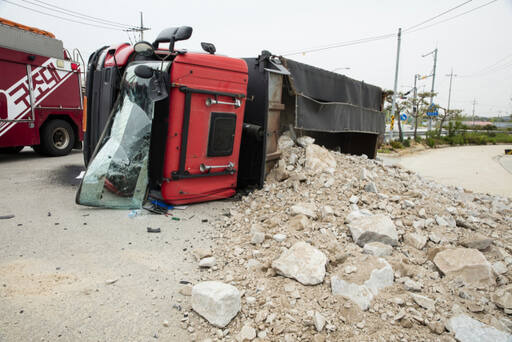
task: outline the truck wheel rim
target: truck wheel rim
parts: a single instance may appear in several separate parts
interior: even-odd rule
[[[60,150],[64,149],[69,145],[70,139],[69,133],[68,133],[66,129],[58,127],[60,128],[54,128],[52,135],[53,143],[54,147]]]

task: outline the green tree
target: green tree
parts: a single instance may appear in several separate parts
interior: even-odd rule
[[[443,126],[445,122],[445,121],[449,121],[455,118],[460,115],[461,115],[462,111],[461,109],[453,109],[447,110],[449,109],[439,106],[438,105],[438,109],[440,109],[439,113],[440,123],[436,133],[438,135],[436,136],[441,136]]]
[[[430,102],[426,100],[437,95],[436,93],[426,92],[421,93],[417,94],[416,98],[413,96],[408,98],[408,114],[414,118],[414,140],[417,136],[417,131],[419,123],[424,118],[429,107]]]
[[[404,139],[400,119],[400,113],[404,112],[408,108],[408,104],[406,96],[402,93],[398,93],[395,103],[395,120],[397,120],[399,131],[399,139],[402,143]],[[391,113],[392,98],[394,93],[391,89],[384,92],[385,99],[389,104],[384,108]]]

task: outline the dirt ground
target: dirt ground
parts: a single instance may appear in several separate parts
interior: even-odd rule
[[[384,154],[378,154],[388,164],[398,164],[419,174],[424,177],[446,185],[460,186],[476,192],[487,193],[512,197],[512,156],[504,156],[504,149],[511,149],[512,145],[495,145],[491,146],[467,146],[433,149],[415,154],[398,157],[389,157]]]
[[[213,223],[232,202],[220,201],[190,206],[187,210],[172,211],[181,221],[158,215],[145,215],[129,218],[129,210],[111,210],[83,207],[75,204],[75,194],[79,181],[75,178],[83,168],[81,152],[74,152],[69,156],[57,158],[42,158],[27,148],[15,156],[0,155],[0,216],[15,215],[12,219],[0,219],[0,341],[115,341],[190,340],[189,335],[179,327],[180,320],[187,314],[180,304],[184,297],[178,294],[181,282],[197,282],[202,274],[192,254],[193,248],[210,246],[216,240],[211,236]],[[146,233],[147,226],[162,229],[160,234]]]

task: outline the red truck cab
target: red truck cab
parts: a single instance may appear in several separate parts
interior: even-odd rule
[[[163,32],[153,45],[146,43],[150,48],[147,54],[137,52],[137,45],[133,47],[123,44],[103,50],[97,57],[99,64],[110,72],[99,72],[87,81],[91,92],[101,92],[101,85],[93,79],[119,78],[119,92],[103,131],[91,156],[86,173],[77,196],[77,203],[95,206],[124,207],[138,207],[145,196],[148,182],[154,198],[173,204],[181,204],[226,198],[235,194],[248,76],[247,65],[244,60],[206,53],[195,53],[191,52],[157,49],[160,42],[173,44],[178,29],[174,28],[169,32]],[[87,131],[96,123],[101,104],[96,107],[92,104],[89,108]],[[123,68],[123,77],[118,76]]]
[[[0,153],[11,153],[18,152],[25,146],[32,146],[36,152],[51,156],[67,155],[74,147],[79,148],[83,137],[82,127],[83,107],[79,64],[73,62],[63,47],[61,41],[56,39],[51,33],[22,25],[0,18],[0,68],[2,76],[0,80]]]

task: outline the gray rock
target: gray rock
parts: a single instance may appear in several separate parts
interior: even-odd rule
[[[425,246],[427,242],[427,238],[421,234],[419,233],[409,233],[404,236],[404,242],[409,245],[419,250],[423,249]]]
[[[249,259],[246,265],[247,269],[260,269],[264,266],[258,260],[254,259]]]
[[[450,279],[454,279],[457,277],[461,277],[465,284],[469,286],[482,286],[493,285],[495,281],[490,264],[482,253],[475,249],[461,248],[450,249],[444,250],[436,254],[433,261],[440,271]]]
[[[413,208],[415,207],[415,203],[409,200],[404,200],[403,203],[404,208]]]
[[[285,161],[282,158],[278,163],[275,169],[273,170],[275,178],[278,181],[283,181],[289,178],[289,174],[287,170]]]
[[[306,146],[306,155],[305,168],[309,170],[314,174],[325,172],[333,175],[336,168],[336,160],[330,152],[326,149],[320,146],[314,144],[310,144]]]
[[[418,212],[418,216],[422,218],[426,218],[426,212],[424,208],[421,208]]]
[[[361,181],[362,180],[367,180],[367,179],[371,178],[369,173],[367,169],[366,168],[362,168],[360,176]]]
[[[495,273],[499,275],[505,274],[508,270],[506,265],[504,262],[500,261],[499,261],[492,264],[492,267]]]
[[[510,285],[503,288],[500,288],[494,292],[491,296],[492,301],[499,307],[505,310],[512,310],[512,285],[511,287]]]
[[[487,237],[479,233],[472,233],[470,234],[465,236],[461,239],[460,244],[465,247],[477,249],[481,251],[485,250],[492,244],[493,240],[493,239]]]
[[[286,135],[281,135],[278,140],[278,148],[281,150],[285,150],[295,145],[294,141],[288,136]]]
[[[376,186],[374,182],[368,182],[365,186],[364,188],[366,192],[377,193],[378,193],[377,187]]]
[[[411,294],[411,296],[416,303],[417,304],[425,309],[432,311],[436,310],[435,309],[435,301],[425,296],[424,296],[417,294]]]
[[[421,291],[422,287],[423,287],[421,283],[415,281],[409,278],[407,278],[404,283],[404,288],[408,291],[417,291],[415,292]]]
[[[446,220],[446,219],[441,216],[436,215],[435,218],[436,223],[440,226],[449,226],[449,224]]]
[[[466,315],[462,314],[457,316],[453,317],[448,320],[446,325],[447,329],[455,334],[456,341],[464,342],[510,342],[512,339],[512,335],[496,329],[488,325],[482,323]]]
[[[317,217],[316,211],[316,207],[314,204],[306,203],[299,203],[295,205],[293,205],[290,209],[290,211],[293,216],[298,215],[304,215],[310,218],[316,219]]]
[[[281,242],[285,240],[287,236],[284,234],[279,233],[274,235],[273,234],[273,239],[278,242]]]
[[[359,208],[354,208],[345,218],[345,222],[348,223],[349,223],[357,219],[364,217],[372,216],[371,212],[365,209],[361,210],[357,209]],[[353,204],[352,203],[353,206],[357,207],[357,205]]]
[[[199,267],[204,268],[210,268],[216,265],[216,258],[214,257],[207,257],[202,259],[201,259],[199,263]]]
[[[425,221],[424,219],[420,219],[413,222],[413,228],[417,229],[416,230],[425,228]]]
[[[315,285],[323,282],[326,272],[325,268],[328,259],[324,253],[309,244],[305,242],[297,242],[289,249],[283,252],[279,258],[273,261],[272,266],[276,271],[277,273],[286,277],[295,279],[304,285]]]
[[[331,290],[334,295],[340,295],[351,300],[359,306],[363,311],[368,310],[372,300],[378,293],[381,289],[392,285],[394,277],[392,267],[383,259],[379,258],[379,262],[384,266],[381,268],[373,269],[368,280],[367,280],[361,285],[349,282],[335,275],[331,277]]]
[[[324,316],[320,313],[316,311],[315,311],[313,315],[313,322],[317,331],[320,332],[322,331],[326,323],[326,320]]]
[[[352,195],[349,200],[349,202],[353,204],[357,204],[359,201],[359,197],[354,195]]]
[[[246,323],[242,328],[236,338],[238,342],[253,341],[256,337],[256,331],[250,324]]]
[[[394,249],[390,246],[379,242],[372,242],[365,244],[363,248],[363,253],[376,256],[379,257],[388,256],[392,254],[393,250]]]
[[[305,148],[309,145],[314,144],[315,140],[314,138],[307,136],[301,136],[303,137],[298,137],[297,140],[296,139],[298,145],[304,148]]]
[[[363,217],[353,220],[348,225],[353,239],[355,243],[362,247],[367,243],[372,242],[379,242],[393,246],[398,245],[398,234],[394,224],[390,217],[382,214],[374,215],[373,216]]]
[[[191,303],[193,310],[204,318],[213,325],[222,328],[226,326],[237,314],[240,311],[241,307],[240,293],[236,287],[216,281],[207,281],[196,284],[192,289]]]
[[[251,244],[253,244],[254,245],[263,243],[265,239],[265,233],[257,231],[254,231],[251,238]]]

